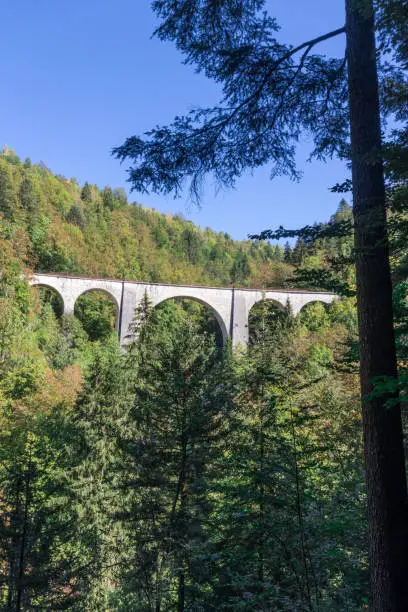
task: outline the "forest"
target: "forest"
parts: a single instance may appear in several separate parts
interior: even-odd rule
[[[223,86],[221,104],[176,117],[173,123],[127,139],[112,155],[128,164],[129,182],[135,191],[180,194],[189,180],[191,198],[198,200],[203,181],[211,174],[220,186],[231,187],[244,172],[271,163],[272,173],[297,177],[295,146],[306,133],[313,141],[312,158],[340,157],[351,171],[351,178],[330,188],[340,197],[337,210],[326,222],[295,229],[265,229],[243,241],[193,225],[183,214],[165,215],[128,199],[123,188],[100,187],[54,174],[43,162],[33,163],[5,147],[0,154],[0,609],[7,611],[58,610],[138,612],[195,611],[403,612],[408,607],[408,534],[406,464],[408,371],[407,42],[408,4],[403,0],[345,0],[345,25],[295,46],[277,39],[278,22],[263,11],[264,1],[155,0],[151,5],[161,23],[155,33],[162,41],[171,41],[194,67]],[[29,283],[33,272],[52,272],[166,283],[269,288],[305,288],[334,291],[338,297],[332,304],[310,303],[297,315],[271,301],[261,300],[250,311],[248,348],[223,346],[216,319],[203,305],[186,299],[169,300],[153,308],[146,295],[136,307],[125,347],[121,347],[115,329],[116,306],[103,294],[90,292],[78,300],[73,316],[65,314],[57,294]],[[331,58],[314,52],[322,41],[345,35],[347,58]]]
[[[365,497],[359,406],[357,322],[351,236],[318,237],[351,219],[351,209],[343,199],[335,215],[316,230],[313,240],[299,238],[294,246],[274,246],[267,239],[238,243],[227,237],[125,201],[122,191],[78,185],[5,149],[0,158],[1,245],[0,390],[1,426],[0,462],[1,604],[4,610],[308,610],[361,610],[367,605],[368,591]],[[136,309],[127,351],[121,351],[114,327],[115,306],[98,291],[81,298],[74,316],[63,315],[57,295],[28,285],[32,270],[83,273],[88,267],[96,274],[164,282],[185,279],[216,284],[232,283],[240,269],[242,285],[335,287],[342,299],[327,308],[319,303],[306,306],[298,317],[268,301],[259,302],[250,313],[250,346],[244,352],[220,346],[218,324],[209,311],[195,302],[170,300],[152,310],[147,298]],[[400,220],[393,244],[396,322],[400,364],[404,372],[408,327],[406,260]]]

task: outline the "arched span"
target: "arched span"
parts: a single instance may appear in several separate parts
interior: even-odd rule
[[[316,332],[329,326],[330,326],[330,317],[328,313],[329,304],[326,303],[320,300],[312,300],[304,305],[300,311],[298,317],[302,325],[306,327],[311,332]]]
[[[248,339],[249,345],[254,345],[259,341],[274,337],[277,331],[289,315],[288,309],[278,300],[268,297],[266,297],[255,302],[248,312]]]
[[[249,311],[250,312],[255,307],[256,307],[261,304],[265,303],[270,304],[277,307],[277,308],[283,312],[287,309],[287,305],[281,304],[283,303],[278,300],[270,297],[265,297],[260,299],[253,303]]]
[[[76,296],[74,303],[74,314],[75,312],[75,307],[78,301],[81,297],[91,293],[99,293],[103,294],[109,298],[115,306],[116,308],[115,326],[114,327],[117,332],[119,328],[120,310],[120,306],[114,294],[108,290],[104,288],[94,287],[85,290]]]
[[[301,313],[308,309],[308,307],[319,304],[323,306],[326,312],[329,308],[331,304],[331,303],[321,300],[317,299],[313,299],[305,303],[300,309],[298,315],[303,314]]]
[[[65,304],[64,299],[62,295],[59,290],[56,289],[53,285],[44,283],[42,282],[36,282],[31,285],[36,289],[40,289],[42,288],[50,291],[55,294],[58,298],[62,306],[62,315],[65,311]]]
[[[184,295],[178,295],[174,296],[166,297],[154,303],[154,308],[171,300],[181,301],[186,300],[195,301],[208,309],[214,316],[219,326],[222,335],[223,343],[224,347],[228,340],[229,335],[225,323],[223,319],[217,310],[210,304],[206,301],[194,296]]]

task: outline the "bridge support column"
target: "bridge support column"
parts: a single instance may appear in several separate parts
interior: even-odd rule
[[[76,300],[76,296],[73,296],[68,293],[64,293],[63,296],[64,307],[63,312],[64,315],[74,315],[74,309]]]
[[[247,302],[247,292],[234,289],[233,292],[231,319],[231,328],[230,332],[232,343],[234,349],[239,346],[246,348],[248,344],[249,338],[248,320],[249,310]]]

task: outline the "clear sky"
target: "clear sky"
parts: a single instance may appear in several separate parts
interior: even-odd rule
[[[156,23],[148,0],[1,0],[0,39],[0,146],[6,144],[23,157],[29,156],[33,162],[44,161],[55,173],[104,186],[126,187],[126,170],[110,154],[111,149],[133,134],[140,134],[153,126],[170,122],[176,114],[182,114],[194,106],[211,105],[219,100],[216,85],[182,64],[182,57],[172,45],[150,38]],[[299,184],[282,177],[270,181],[267,167],[241,179],[234,190],[217,194],[212,184],[207,185],[200,210],[188,203],[187,199],[132,193],[130,198],[164,212],[182,212],[197,224],[228,232],[235,238],[245,238],[247,234],[282,225],[292,228],[327,219],[336,209],[340,197],[329,192],[328,187],[348,176],[344,165],[337,161],[306,164],[308,144],[305,140],[299,148],[299,167],[304,170],[304,178]],[[344,0],[267,0],[267,8],[280,20],[282,40],[297,44],[343,25]],[[344,37],[340,36],[319,48],[341,57],[344,52]]]

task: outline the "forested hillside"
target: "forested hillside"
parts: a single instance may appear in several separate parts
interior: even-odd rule
[[[285,260],[283,247],[262,243],[233,241],[227,233],[217,233],[208,228],[202,230],[180,216],[164,215],[140,205],[128,203],[124,190],[107,187],[101,190],[87,183],[81,188],[75,180],[54,175],[44,164],[33,164],[28,160],[22,161],[11,151],[7,149],[0,155],[0,209],[16,240],[22,240],[20,247],[25,264],[31,269],[44,272],[51,271],[159,282],[175,282],[185,284],[275,286],[282,285],[292,270]]]
[[[359,397],[357,323],[351,234],[337,231],[350,226],[351,210],[343,200],[329,222],[304,231],[293,248],[272,246],[266,241],[242,242],[127,202],[122,191],[78,185],[5,151],[0,159],[0,609],[11,611],[52,610],[122,611],[215,610],[341,610],[357,611],[367,608],[368,586],[366,518]],[[137,333],[125,351],[121,351],[113,326],[114,313],[103,300],[85,299],[74,316],[62,314],[53,295],[30,288],[23,273],[37,269],[178,282],[258,284],[268,286],[285,283],[335,289],[343,299],[326,308],[321,304],[309,304],[298,317],[263,300],[250,311],[250,347],[233,352],[217,343],[216,322],[203,306],[187,301],[169,301],[153,310],[146,297],[136,310],[131,332]],[[395,287],[396,330],[401,372],[406,372],[408,320],[402,214],[392,234]]]

